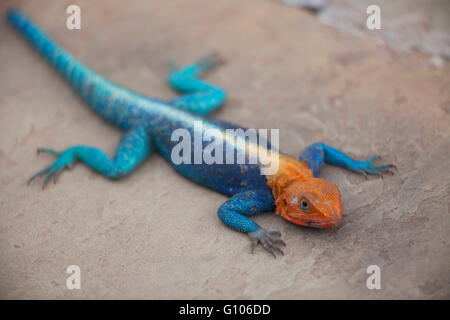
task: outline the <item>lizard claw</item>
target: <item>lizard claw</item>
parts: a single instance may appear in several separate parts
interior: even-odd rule
[[[390,169],[394,169],[397,170],[396,166],[392,164],[380,165],[378,166],[373,164],[374,161],[381,158],[379,155],[376,155],[371,157],[368,161],[355,161],[355,162],[351,164],[350,169],[354,171],[362,174],[367,178],[367,174],[372,174],[381,176],[385,173],[388,173],[393,175],[395,173]]]
[[[287,246],[281,238],[281,232],[275,229],[272,229],[268,231],[262,228],[260,228],[255,231],[248,233],[251,240],[251,253],[253,253],[258,244],[261,244],[264,248],[266,250],[270,253],[276,258],[275,250],[284,255],[284,253],[279,245]]]
[[[59,157],[51,165],[38,172],[34,175],[28,180],[28,185],[36,178],[42,175],[46,174],[42,187],[43,190],[47,184],[52,177],[55,184],[56,182],[57,176],[61,173],[64,168],[68,167],[68,168],[72,167],[76,160],[75,149],[70,148],[63,152],[58,152],[52,149],[43,148],[39,148],[36,153],[44,152],[53,154]]]
[[[191,65],[190,65],[185,68],[180,69],[180,70],[194,68],[196,69],[196,73],[201,74],[202,74],[215,67],[226,62],[215,52],[211,52],[206,55],[202,57]],[[177,65],[174,60],[169,60],[168,62],[169,68],[171,73],[175,73],[178,69]]]
[[[58,156],[62,153],[56,151],[52,149],[46,148],[38,148],[37,150],[37,154],[40,154],[41,152],[48,153]]]
[[[210,52],[210,53],[204,56],[198,60],[195,64],[203,70],[206,71],[216,66],[224,63],[224,60],[220,57],[218,53],[214,52]]]

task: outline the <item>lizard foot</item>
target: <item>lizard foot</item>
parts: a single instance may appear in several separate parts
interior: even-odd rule
[[[201,74],[225,62],[216,52],[212,52],[202,57],[191,65],[191,67],[195,67],[196,68],[198,73]],[[168,61],[170,72],[172,73],[176,72],[178,69],[176,62],[174,60],[170,60]]]
[[[202,72],[206,71],[216,66],[224,63],[224,60],[215,52],[211,52],[198,60],[198,61],[194,63],[199,67]]]
[[[39,148],[37,151],[38,154],[42,152],[49,153],[58,156],[58,159],[56,160],[50,165],[37,173],[30,178],[28,182],[28,185],[36,178],[46,173],[47,173],[42,186],[43,190],[51,177],[56,184],[56,179],[60,172],[65,168],[71,168],[76,161],[76,152],[74,148],[70,148],[62,152],[58,152],[52,149],[43,148]]]
[[[251,240],[251,253],[253,253],[256,247],[260,242],[264,248],[266,250],[270,253],[276,258],[275,249],[283,255],[284,255],[283,251],[278,244],[285,246],[287,246],[281,238],[281,232],[277,230],[273,229],[267,231],[262,228],[260,228],[255,231],[248,233]]]
[[[367,161],[356,161],[356,160],[351,164],[350,169],[354,171],[362,174],[367,177],[368,174],[380,175],[382,177],[383,173],[388,173],[393,175],[395,173],[390,169],[397,169],[396,165],[391,164],[381,165],[377,166],[373,164],[373,161],[380,159],[380,156],[376,155],[372,157]]]

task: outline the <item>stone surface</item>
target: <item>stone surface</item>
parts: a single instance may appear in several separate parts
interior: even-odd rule
[[[371,0],[280,0],[291,6],[313,8],[317,13],[320,21],[331,25],[356,35],[372,36],[382,40],[397,50],[404,52],[419,51],[431,55],[436,59],[450,59],[450,0],[379,0],[375,2]],[[380,8],[380,30],[375,29],[369,30],[365,24],[369,16],[365,11],[374,3]],[[374,12],[369,9],[370,14]]]
[[[295,156],[308,144],[320,140],[363,158],[379,153],[385,162],[394,162],[399,169],[395,176],[365,178],[336,168],[326,167],[321,175],[340,186],[344,204],[343,222],[337,229],[315,230],[297,227],[270,213],[254,218],[261,226],[281,229],[287,244],[285,256],[275,259],[261,249],[251,256],[248,238],[228,229],[217,219],[216,210],[226,198],[187,180],[175,173],[159,155],[155,155],[127,178],[113,182],[79,165],[42,191],[38,182],[26,187],[27,179],[54,159],[49,155],[36,156],[35,149],[43,146],[60,149],[76,144],[94,145],[112,154],[121,133],[94,115],[67,85],[2,19],[0,29],[0,127],[0,297],[6,299],[19,298],[258,298],[281,299],[318,298],[450,298],[450,211],[450,66],[445,60],[440,68],[430,66],[427,56],[417,53],[401,54],[368,38],[353,36],[321,24],[314,15],[270,1],[127,1],[78,1],[82,9],[82,30],[73,32],[65,28],[65,8],[71,1],[20,1],[19,6],[61,44],[94,70],[123,85],[148,95],[168,99],[176,95],[166,86],[167,62],[169,58],[185,64],[212,50],[218,51],[228,63],[208,75],[208,79],[226,89],[230,95],[226,105],[215,113],[214,117],[257,128],[279,128],[281,149]],[[66,267],[73,264],[81,267],[81,290],[67,290],[66,285]],[[382,275],[381,290],[368,290],[366,268],[374,264],[380,266]]]

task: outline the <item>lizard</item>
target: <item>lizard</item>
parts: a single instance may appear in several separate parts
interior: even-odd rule
[[[269,211],[274,212],[291,223],[301,226],[317,228],[337,227],[342,218],[342,204],[340,192],[336,185],[318,176],[320,168],[326,163],[365,175],[391,173],[397,168],[393,164],[375,165],[376,155],[365,161],[356,160],[342,151],[321,142],[314,143],[305,148],[298,159],[287,155],[267,144],[263,146],[260,140],[242,145],[233,140],[228,142],[227,147],[248,154],[250,149],[265,148],[271,159],[277,159],[278,169],[270,174],[261,174],[262,163],[247,164],[231,163],[175,163],[171,158],[172,150],[177,142],[172,139],[173,130],[182,128],[194,135],[195,123],[200,121],[204,127],[213,128],[223,133],[228,129],[245,129],[227,122],[209,118],[208,114],[222,105],[227,95],[225,90],[202,79],[201,75],[222,62],[218,55],[210,54],[191,64],[179,68],[171,61],[168,83],[182,95],[170,101],[151,98],[124,88],[92,71],[55,42],[26,15],[10,7],[6,14],[8,22],[65,78],[95,112],[124,132],[113,157],[108,156],[105,152],[93,146],[77,145],[58,151],[48,148],[39,148],[38,152],[45,152],[55,155],[57,160],[31,177],[29,183],[37,177],[45,175],[43,189],[51,178],[56,183],[56,177],[66,168],[70,168],[77,162],[81,162],[95,171],[112,180],[121,178],[129,174],[153,153],[158,151],[177,172],[191,180],[229,197],[217,210],[218,217],[228,227],[248,235],[251,242],[251,253],[259,244],[275,257],[284,252],[282,247],[286,245],[279,230],[263,228],[250,218],[254,215]],[[206,142],[201,142],[202,151],[207,147]],[[214,139],[225,139],[224,133]]]

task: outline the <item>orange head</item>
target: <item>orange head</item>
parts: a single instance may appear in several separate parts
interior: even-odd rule
[[[277,214],[289,221],[295,224],[309,227],[322,228],[337,226],[341,220],[342,214],[342,204],[340,194],[338,188],[333,184],[323,179],[314,177],[311,170],[307,167],[306,163],[297,160],[284,155],[280,155],[280,167],[278,171],[275,175],[268,177],[268,185],[272,190],[275,200]]]
[[[289,221],[299,225],[318,228],[325,228],[339,225],[342,215],[342,205],[338,188],[333,184],[323,179],[317,178],[311,178],[306,181],[299,180],[295,180],[288,185],[278,196],[276,200],[277,213]]]

